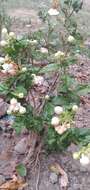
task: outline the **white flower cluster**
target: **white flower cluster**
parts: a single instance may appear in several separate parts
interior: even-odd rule
[[[78,159],[80,159],[80,163],[82,166],[86,166],[86,165],[90,164],[90,155],[84,153],[80,154],[80,152],[76,152],[73,154],[73,158],[77,160]]]
[[[7,109],[7,114],[14,114],[12,113],[16,114],[14,113],[25,114],[26,112],[26,108],[20,105],[22,104],[18,102],[17,99],[13,98],[10,100],[10,104],[8,110]]]
[[[59,11],[56,9],[52,8],[48,10],[48,14],[51,16],[55,16],[59,15]]]
[[[75,42],[75,38],[71,35],[69,36],[67,41],[70,43],[74,43]]]
[[[60,124],[60,116],[59,118],[60,114],[64,113],[64,111],[63,107],[59,106],[57,106],[54,108],[54,112],[56,115],[55,117],[54,115],[51,121],[51,125],[54,126],[56,132],[61,135],[62,134],[68,129],[71,127],[70,123],[66,123]],[[73,105],[72,110],[74,112],[76,112],[78,110],[78,106],[77,105]]]
[[[38,76],[34,74],[32,74],[33,80],[33,84],[36,85],[42,85],[44,81],[44,78],[42,76]]]
[[[38,44],[38,42],[39,41],[35,40],[30,39],[32,40],[27,39],[27,43],[33,46]]]
[[[9,74],[14,75],[15,74],[17,69],[16,68],[17,66],[11,59],[7,54],[4,58],[2,57],[0,57],[0,66],[1,72],[5,74]]]
[[[3,28],[1,32],[1,36],[2,40],[0,42],[0,46],[2,47],[6,47],[4,46],[8,45],[9,40],[16,39],[16,36],[14,32],[9,32],[9,34],[6,28]]]
[[[58,59],[63,59],[65,57],[65,53],[61,51],[59,51],[55,53],[55,58]]]
[[[23,72],[23,73],[27,71],[27,67],[22,67],[21,71]]]
[[[41,47],[40,50],[41,53],[44,54],[48,54],[48,49],[44,47]]]
[[[83,166],[85,166],[89,164],[90,164],[90,143],[86,146],[82,147],[79,151],[74,153],[73,156],[74,159],[79,160],[80,160],[80,164]]]
[[[53,117],[51,121],[51,126],[52,124],[55,128],[55,131],[59,134],[61,135],[62,134],[68,129],[66,128],[70,128],[70,124],[65,124],[61,125],[60,122],[60,117],[59,119],[60,114],[62,114],[64,112],[63,107],[59,106],[56,106],[54,109],[54,113],[57,115]]]
[[[2,70],[1,71],[2,73],[6,73],[13,74],[14,73],[14,69],[13,64],[4,63],[2,66]]]
[[[86,155],[82,154],[80,159],[80,163],[84,166],[84,165],[88,165],[90,162],[90,158]]]

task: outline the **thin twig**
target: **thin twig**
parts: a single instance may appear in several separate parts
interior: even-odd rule
[[[39,164],[38,170],[38,174],[36,182],[36,188],[34,189],[39,190],[39,186],[40,174],[40,160],[38,160],[38,166]]]

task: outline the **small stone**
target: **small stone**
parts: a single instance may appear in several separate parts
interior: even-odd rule
[[[58,181],[58,177],[55,173],[51,173],[50,176],[50,181],[52,184],[56,184]]]
[[[0,175],[0,185],[2,185],[5,181],[5,177],[2,175]]]
[[[20,140],[16,145],[14,149],[17,153],[21,154],[25,154],[27,147],[27,140],[28,139],[24,138]]]

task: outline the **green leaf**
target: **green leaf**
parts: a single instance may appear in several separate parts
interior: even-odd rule
[[[6,84],[0,84],[0,94],[4,94],[8,93],[8,86],[7,88]]]
[[[90,85],[79,85],[76,90],[79,96],[80,95],[88,95],[86,94],[90,93]]]
[[[10,93],[16,96],[18,96],[19,93],[23,93],[25,97],[27,93],[27,91],[23,86],[20,86],[16,87],[16,89],[14,90],[15,91]]]
[[[39,72],[41,73],[52,72],[56,71],[60,68],[60,64],[50,64],[46,66]]]
[[[27,174],[27,170],[25,166],[21,163],[22,164],[20,164],[16,166],[16,170],[21,177],[25,177]]]

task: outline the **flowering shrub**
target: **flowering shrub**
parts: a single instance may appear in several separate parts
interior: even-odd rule
[[[27,37],[18,38],[13,32],[8,33],[7,29],[4,28],[2,31],[2,39],[0,43],[1,47],[4,57],[0,57],[0,72],[7,76],[5,81],[0,84],[0,91],[1,95],[5,95],[8,103],[10,104],[6,114],[11,114],[15,116],[15,121],[13,126],[19,134],[20,130],[25,127],[29,130],[32,130],[44,136],[45,142],[46,147],[50,150],[62,150],[68,146],[72,142],[77,144],[82,142],[82,146],[88,144],[88,138],[86,141],[87,132],[82,134],[82,131],[74,126],[75,122],[74,121],[76,113],[79,108],[81,94],[82,95],[90,91],[89,86],[79,84],[77,79],[71,74],[69,70],[70,66],[77,63],[77,52],[81,53],[83,46],[83,39],[77,29],[77,24],[75,21],[74,16],[82,7],[82,1],[78,0],[65,0],[60,2],[60,6],[55,4],[48,11],[40,12],[39,14],[43,21],[45,26],[45,29],[35,32]],[[90,135],[90,131],[88,129],[88,135]]]

